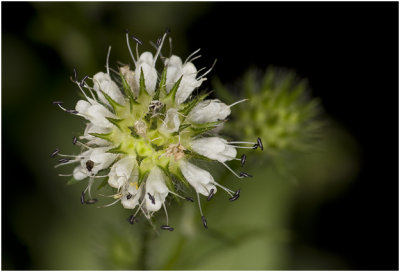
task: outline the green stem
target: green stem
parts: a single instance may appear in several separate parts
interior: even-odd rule
[[[147,226],[143,226],[145,227],[142,227],[142,239],[141,250],[138,263],[138,269],[141,270],[147,270],[147,253],[149,244],[149,240],[150,236],[149,229]]]
[[[175,249],[176,250],[173,250],[171,255],[164,266],[163,270],[172,270],[174,267],[182,252],[186,240],[184,236],[181,236],[179,241]]]

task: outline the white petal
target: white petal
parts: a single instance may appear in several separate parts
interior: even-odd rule
[[[110,104],[108,102],[102,93],[101,91],[102,91],[111,97],[113,100],[122,105],[126,103],[124,97],[118,87],[116,83],[112,80],[108,74],[101,72],[100,72],[93,76],[94,87],[95,91],[96,91],[99,98],[102,102],[108,105]]]
[[[142,196],[143,188],[143,186],[139,186],[141,187],[137,190],[136,189],[136,185],[132,185],[130,184],[127,190],[127,191],[124,192],[121,199],[121,202],[124,208],[129,209],[133,209],[138,205],[140,197]],[[127,199],[127,196],[129,192],[132,196],[130,199]]]
[[[122,176],[126,178],[128,180],[131,174],[135,163],[134,158],[130,157],[124,157],[126,158],[121,159],[112,166],[115,167],[116,174],[119,176]]]
[[[197,70],[193,64],[189,62],[184,65],[182,69],[183,78],[182,79],[179,87],[176,94],[176,98],[175,98],[178,104],[180,104],[184,102],[191,94],[195,88],[199,87],[205,79],[196,80]]]
[[[158,77],[157,72],[155,68],[146,63],[137,66],[137,67],[135,71],[135,80],[138,90],[140,87],[140,78],[141,70],[143,70],[144,80],[145,78],[145,84],[147,92],[151,95],[154,94]]]
[[[182,70],[182,61],[180,57],[173,55],[170,57],[172,58],[166,59],[165,64],[167,67],[166,86],[167,92],[171,91],[170,90],[183,73]]]
[[[111,164],[117,157],[119,155],[105,152],[108,148],[109,147],[99,147],[101,148],[97,148],[93,149],[93,151],[90,155],[90,160],[94,162],[95,164],[92,170],[93,173],[95,174],[99,171],[103,169],[108,168]]]
[[[91,146],[108,146],[109,144],[110,143],[106,140],[95,137],[93,138],[95,139],[89,140],[90,141],[86,142],[86,145]]]
[[[138,64],[142,64],[145,63],[151,66],[153,62],[153,56],[151,52],[145,51],[147,52],[143,52],[140,56],[138,60]]]
[[[92,133],[106,134],[112,131],[111,130],[110,128],[105,128],[96,126],[91,123],[88,123],[85,129],[84,134],[84,135],[79,137],[82,139],[85,139],[89,141],[86,144],[86,145],[91,146],[96,145],[100,146],[104,146],[109,145],[109,142],[106,140],[96,137],[89,134]]]
[[[75,108],[75,110],[79,112],[79,113],[86,114],[88,110],[91,105],[90,103],[84,100],[79,100],[76,105]]]
[[[112,128],[114,125],[107,120],[106,117],[115,117],[112,113],[103,106],[99,104],[95,105],[93,105],[88,109],[87,114],[87,119],[91,121],[94,125],[101,127],[108,128]]]
[[[84,134],[87,135],[85,134],[93,133],[106,134],[112,131],[110,130],[112,129],[97,126],[93,125],[94,124],[89,123],[85,130]],[[89,135],[92,137],[95,137],[93,136]]]
[[[145,53],[142,53],[136,65],[135,74],[135,83],[137,88],[139,89],[140,87],[140,80],[141,70],[143,70],[143,73],[145,81],[146,89],[149,94],[154,94],[157,81],[158,78],[156,69],[153,65],[153,57],[152,53],[148,52],[143,52]]]
[[[195,123],[202,124],[210,122],[214,122],[225,119],[229,116],[231,112],[229,106],[228,106],[217,99],[215,100],[206,100],[201,102],[197,104],[189,114],[188,117],[189,120]]]
[[[218,191],[214,184],[214,180],[210,173],[209,172],[198,167],[190,163],[183,160],[181,160],[180,165],[182,174],[183,174],[185,178],[189,183],[196,191],[197,192],[206,196],[208,196],[210,192],[211,189],[214,189],[214,192]]]
[[[145,206],[147,211],[156,211],[160,209],[167,196],[169,191],[165,183],[163,174],[159,168],[155,166],[150,172],[148,177],[146,181],[146,185]],[[148,194],[149,194],[155,198],[154,204],[151,200],[150,201]]]
[[[193,78],[189,78],[184,76],[181,81],[180,85],[178,89],[175,97],[177,105],[178,104],[180,104],[186,101],[191,94],[192,94],[193,90],[201,85],[201,81],[197,81],[197,80]]]
[[[100,127],[96,126],[91,123],[88,123],[85,129],[84,134],[84,135],[80,137],[80,138],[88,140],[89,141],[85,144],[89,146],[95,145],[102,146],[110,145],[108,144],[110,143],[106,140],[96,137],[89,134],[92,133],[106,134],[112,131],[110,130],[112,129],[108,128]]]
[[[119,179],[117,176],[113,175],[109,177],[108,182],[109,185],[114,188],[120,188],[124,185],[124,181]]]
[[[134,71],[130,70],[130,69],[129,65],[124,66],[120,67],[120,72],[125,79],[130,88],[136,98],[138,95],[138,90],[135,83],[135,75]]]
[[[230,160],[236,157],[236,149],[233,147],[228,145],[226,140],[221,138],[215,137],[206,137],[200,138],[195,140],[191,142],[191,148],[197,153],[207,157],[211,159],[216,160],[223,162]]]
[[[81,180],[87,177],[87,176],[84,172],[81,166],[76,166],[78,167],[75,167],[73,171],[73,175],[74,179],[79,180]]]
[[[182,61],[180,57],[175,55],[170,56],[172,57],[166,59],[165,62],[165,66],[167,66],[169,68],[173,68],[182,69]],[[167,75],[168,77],[168,74]]]
[[[166,116],[164,120],[164,122],[161,127],[161,130],[168,133],[172,133],[178,131],[181,122],[180,121],[179,115],[177,110],[173,108],[172,108],[167,111]]]
[[[182,71],[185,76],[191,77],[195,77],[197,73],[197,70],[193,63],[189,62],[187,63],[183,66]]]

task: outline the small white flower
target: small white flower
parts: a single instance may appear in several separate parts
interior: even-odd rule
[[[209,172],[198,167],[190,163],[183,160],[182,160],[180,164],[182,173],[191,186],[196,190],[196,192],[201,194],[207,196],[209,195],[211,190],[213,189],[215,194],[216,190],[217,190],[214,184],[215,181]]]
[[[80,180],[86,179],[85,178],[89,175],[85,175],[87,174],[85,173],[83,168],[79,165],[80,166],[75,167],[73,171],[73,177],[74,179],[79,181]]]
[[[175,55],[170,56],[172,57],[166,59],[165,62],[166,67],[167,65],[167,69],[166,86],[167,92],[169,92],[173,86],[182,75],[182,62],[181,58]]]
[[[197,74],[197,70],[193,63],[189,62],[182,64],[182,60],[178,57],[173,55],[168,59],[166,60],[167,70],[167,77],[166,84],[168,93],[175,83],[182,75],[182,79],[176,94],[176,100],[177,104],[181,104],[188,98],[195,88],[200,87],[205,78],[197,80],[196,78]]]
[[[90,149],[83,152],[79,155],[80,158],[84,158],[79,162],[81,162],[80,165],[79,165],[74,168],[73,175],[74,179],[79,180],[81,180],[89,176],[90,174],[86,168],[86,163],[89,159],[90,161],[90,156],[93,151],[93,149]]]
[[[122,75],[126,81],[131,90],[134,94],[135,97],[137,97],[139,93],[137,92],[139,91],[135,85],[135,75],[134,71],[130,70],[130,69],[129,65],[121,66],[119,70]]]
[[[135,158],[129,156],[119,160],[112,166],[110,172],[108,176],[109,176],[108,182],[111,187],[119,189],[120,188],[127,183],[131,175],[134,165],[135,161],[136,162]]]
[[[212,100],[206,100],[198,103],[190,113],[188,117],[192,122],[200,124],[208,123],[226,119],[230,115],[231,111],[229,106],[217,99]]]
[[[113,124],[109,122],[106,118],[107,117],[115,118],[115,115],[113,114],[106,108],[102,105],[97,103],[98,104],[92,104],[84,100],[79,100],[75,108],[83,117],[90,121],[96,126],[106,128],[112,128]]]
[[[84,152],[80,155],[79,156],[85,158],[81,160],[81,166],[88,174],[89,175],[96,175],[99,171],[109,167],[114,160],[115,160],[117,156],[116,154],[108,153],[105,151],[109,148],[105,147],[101,147],[97,148],[94,148]]]
[[[136,181],[134,182],[130,182],[126,185],[124,190],[122,191],[121,202],[124,208],[129,209],[134,209],[139,203],[139,201],[142,196],[143,189],[144,187],[143,185],[138,188],[137,186],[137,182]]]
[[[145,207],[147,211],[152,212],[159,210],[163,204],[169,192],[168,188],[165,184],[164,175],[158,167],[154,167],[150,172],[146,182],[145,189]]]
[[[85,129],[84,134],[85,135],[80,136],[80,139],[85,139],[89,142],[85,143],[90,146],[95,146],[93,145],[102,146],[108,146],[109,142],[103,139],[101,139],[90,134],[93,134],[91,133],[98,134],[107,134],[111,132],[110,128],[99,127],[92,124],[93,123],[88,123]]]
[[[138,62],[136,63],[135,76],[136,87],[138,90],[140,85],[140,81],[141,69],[143,72],[144,77],[145,81],[145,84],[147,92],[151,95],[154,94],[156,86],[157,80],[158,80],[157,71],[154,66],[156,66],[155,65],[152,53],[148,52],[145,52],[140,55]]]
[[[179,130],[180,122],[181,124],[179,116],[177,109],[172,108],[167,111],[166,116],[162,125],[161,126],[161,131],[165,132],[166,133],[171,133],[176,132]]]
[[[217,161],[222,162],[229,161],[235,159],[237,154],[236,149],[228,144],[226,140],[218,137],[206,137],[200,138],[195,140],[191,142],[191,147],[193,151],[204,156]]]
[[[97,93],[99,100],[105,104],[109,105],[108,101],[107,100],[101,91],[102,91],[111,97],[113,100],[122,105],[126,102],[125,101],[124,97],[115,82],[111,80],[110,75],[102,72],[99,72],[93,76],[94,89]]]

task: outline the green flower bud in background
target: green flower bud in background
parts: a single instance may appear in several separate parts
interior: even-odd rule
[[[319,99],[310,99],[307,81],[299,79],[294,72],[273,68],[269,68],[262,77],[259,72],[252,70],[248,71],[240,82],[240,89],[238,95],[248,98],[249,100],[237,106],[235,117],[235,122],[227,123],[224,130],[234,136],[239,136],[246,141],[258,137],[262,139],[265,151],[271,156],[279,155],[283,152],[292,151],[304,151],[308,150],[318,137],[318,132],[323,122],[319,119],[320,109]],[[217,94],[227,101],[233,101],[232,92],[231,87],[226,87],[218,80],[214,80],[214,87]]]

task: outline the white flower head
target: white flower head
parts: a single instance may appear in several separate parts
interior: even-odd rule
[[[64,111],[84,118],[87,122],[83,135],[73,138],[73,143],[82,149],[79,155],[60,154],[58,149],[52,153],[51,157],[62,156],[57,167],[68,164],[79,163],[72,171],[73,183],[88,179],[88,184],[81,196],[81,203],[92,204],[98,201],[91,196],[91,188],[93,184],[104,179],[100,187],[109,185],[115,192],[110,196],[116,200],[104,207],[120,202],[124,208],[133,210],[133,214],[128,218],[130,223],[134,225],[136,216],[140,213],[150,220],[154,214],[162,208],[166,215],[166,224],[160,227],[164,230],[174,230],[168,224],[168,217],[166,201],[171,195],[193,202],[193,197],[182,196],[180,182],[190,185],[195,191],[203,224],[207,228],[207,222],[201,210],[200,195],[206,196],[209,201],[216,193],[218,186],[230,196],[229,200],[233,201],[239,198],[240,190],[233,191],[216,182],[210,173],[192,163],[192,158],[213,161],[224,166],[238,178],[252,177],[243,171],[239,175],[227,165],[227,161],[240,161],[243,167],[246,158],[244,154],[237,159],[237,148],[262,148],[261,138],[254,142],[233,142],[216,135],[216,128],[229,117],[231,105],[227,105],[216,99],[206,100],[207,95],[203,94],[193,98],[193,91],[200,86],[211,69],[200,75],[193,62],[198,57],[195,51],[184,63],[179,56],[172,55],[168,58],[162,58],[164,67],[160,72],[156,68],[167,33],[157,40],[155,53],[146,52],[139,54],[140,39],[133,37],[136,42],[136,58],[130,46],[130,37],[127,32],[126,37],[129,51],[132,58],[134,69],[127,65],[114,69],[120,71],[119,77],[110,75],[109,59],[110,49],[107,56],[106,72],[98,72],[93,77],[93,88],[86,84],[86,75],[80,82],[74,74],[73,80],[86,99],[77,101],[74,111],[66,109],[60,101],[53,102]]]

